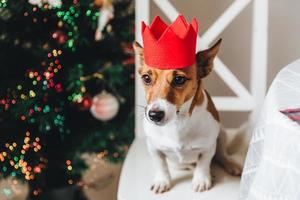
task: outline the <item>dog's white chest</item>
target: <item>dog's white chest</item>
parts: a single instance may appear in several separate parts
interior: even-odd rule
[[[220,126],[219,122],[214,119],[210,112],[207,111],[207,102],[205,102],[200,106],[196,106],[191,117],[187,116],[180,116],[168,124],[164,126],[157,126],[153,124],[146,120],[144,120],[144,127],[148,142],[148,146],[150,153],[154,151],[161,151],[166,155],[168,159],[176,163],[191,163],[196,162],[200,154],[204,151],[212,147],[215,143],[220,130]]]

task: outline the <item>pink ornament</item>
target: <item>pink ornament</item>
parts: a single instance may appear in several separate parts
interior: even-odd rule
[[[90,109],[90,111],[95,118],[102,121],[106,121],[110,120],[116,116],[119,110],[119,103],[116,97],[111,94],[106,92],[107,91],[104,91],[99,94],[93,97],[93,100],[92,105]]]

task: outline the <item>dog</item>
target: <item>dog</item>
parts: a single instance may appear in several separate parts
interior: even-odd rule
[[[168,165],[172,165],[180,169],[193,169],[193,175],[192,186],[195,192],[201,192],[212,188],[212,179],[210,170],[211,162],[214,156],[229,173],[233,175],[240,175],[242,170],[227,153],[226,148],[226,136],[225,132],[221,126],[219,115],[209,94],[203,87],[203,79],[213,70],[214,60],[219,50],[221,43],[221,39],[214,45],[208,49],[201,51],[196,54],[195,63],[183,68],[177,69],[159,69],[154,66],[149,66],[145,61],[145,52],[143,47],[135,41],[133,46],[138,63],[138,71],[143,82],[146,95],[147,105],[145,109],[143,123],[146,136],[148,149],[152,157],[156,172],[153,184],[150,189],[156,193],[162,193],[168,191],[171,187],[171,178]]]

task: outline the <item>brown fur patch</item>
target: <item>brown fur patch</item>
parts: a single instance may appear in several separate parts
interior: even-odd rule
[[[202,90],[201,79],[199,79],[197,85],[197,90],[195,95],[192,101],[191,105],[189,109],[189,115],[191,115],[193,110],[196,105],[201,105],[203,103],[204,97]]]
[[[215,106],[208,92],[205,90],[205,91],[208,101],[207,109],[212,115],[216,121],[220,121],[219,116],[219,114],[215,107]]]

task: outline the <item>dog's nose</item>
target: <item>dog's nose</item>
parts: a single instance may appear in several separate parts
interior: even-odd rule
[[[152,111],[150,110],[148,114],[150,120],[152,120],[154,122],[159,122],[164,118],[165,114],[165,112],[163,111]]]

